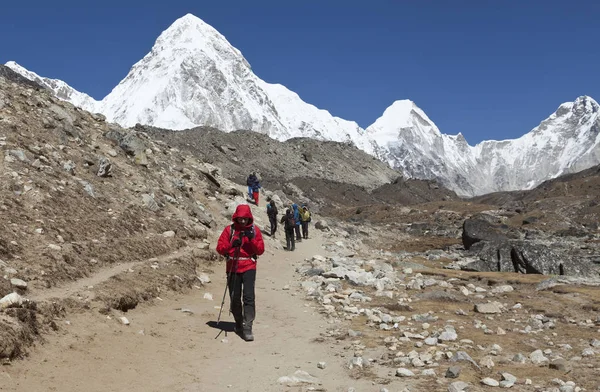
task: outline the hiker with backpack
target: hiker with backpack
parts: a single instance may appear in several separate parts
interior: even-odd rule
[[[259,191],[261,187],[260,183],[257,178],[252,187],[252,198],[254,201],[255,205],[259,206]]]
[[[246,341],[254,341],[252,328],[255,317],[255,286],[257,262],[258,256],[264,254],[264,243],[260,229],[254,224],[252,213],[249,205],[243,204],[237,207],[232,217],[232,224],[225,227],[218,240],[216,251],[227,258],[226,269],[227,281],[230,297],[230,309],[235,321],[234,331]]]
[[[300,231],[301,222],[300,217],[298,204],[294,203],[292,205],[293,215],[294,213],[295,224],[294,231],[295,229],[296,238],[295,240],[299,243],[302,239]]]
[[[255,172],[252,172],[247,178],[248,195],[248,199],[251,200],[253,199],[253,190],[255,183],[259,182]]]
[[[302,235],[303,239],[308,239],[308,225],[310,221],[311,223],[311,214],[306,205],[302,205],[301,209],[299,214],[300,216],[302,231]]]
[[[280,223],[284,224],[284,228],[286,239],[286,249],[290,251],[295,251],[295,240],[294,231],[296,227],[296,223],[294,218],[294,214],[292,210],[287,208],[285,214],[281,219]]]
[[[275,233],[277,229],[277,219],[278,211],[274,200],[270,199],[267,199],[269,203],[267,205],[267,215],[269,219],[270,225],[270,236],[274,238],[275,237]]]

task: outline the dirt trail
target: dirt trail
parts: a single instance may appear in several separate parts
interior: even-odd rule
[[[125,314],[131,323],[128,327],[120,324],[115,318],[92,312],[70,315],[69,322],[58,334],[49,336],[46,343],[34,349],[29,358],[0,368],[0,391],[126,391],[130,392],[153,391],[306,391],[307,385],[290,387],[278,383],[278,378],[302,369],[319,378],[324,391],[347,391],[351,386],[361,391],[377,391],[382,388],[365,379],[353,380],[348,377],[346,363],[353,353],[346,353],[344,358],[340,356],[341,347],[313,341],[328,327],[322,315],[315,312],[313,304],[305,300],[295,277],[295,264],[316,254],[324,254],[319,236],[315,232],[315,237],[297,244],[295,253],[273,248],[274,241],[266,237],[267,250],[259,262],[257,278],[257,318],[255,322],[255,342],[245,342],[233,333],[220,333],[209,323],[216,321],[224,287],[224,273],[219,266],[211,276],[212,282],[201,290],[194,290],[184,294],[172,294],[152,303],[143,304]],[[326,369],[318,369],[316,364],[321,361],[327,362]],[[213,295],[212,301],[203,298],[205,291]],[[232,322],[232,317],[225,313],[222,320]],[[182,312],[181,308],[191,310],[193,314]],[[291,290],[283,290],[287,284]]]

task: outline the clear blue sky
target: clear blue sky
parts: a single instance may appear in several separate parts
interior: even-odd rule
[[[535,127],[562,103],[586,94],[600,100],[599,65],[600,1],[513,0],[415,1],[388,0],[288,1],[125,0],[115,1],[29,0],[2,4],[0,15],[0,63],[12,60],[41,75],[60,79],[101,100],[150,49],[158,35],[176,19],[190,12],[213,26],[244,54],[258,76],[267,81],[281,83],[299,94],[304,100],[343,118],[356,121],[364,128],[375,121],[395,99],[412,99],[447,135],[461,132],[472,146],[482,140],[516,138]]]

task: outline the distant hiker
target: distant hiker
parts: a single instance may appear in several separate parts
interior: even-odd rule
[[[285,214],[281,219],[280,223],[284,224],[284,228],[286,239],[286,249],[290,251],[295,251],[295,241],[294,232],[296,225],[295,219],[294,218],[294,214],[292,210],[288,208]]]
[[[259,191],[261,187],[260,183],[257,179],[252,188],[252,198],[257,206],[259,205]]]
[[[269,219],[271,232],[270,230],[271,237],[275,237],[275,235],[277,228],[277,219],[278,211],[274,200],[270,199],[271,200],[268,199],[269,203],[267,205],[267,214]]]
[[[232,217],[233,224],[225,227],[218,240],[216,251],[227,258],[226,270],[227,276],[227,284],[229,289],[231,309],[235,322],[235,332],[241,335],[244,340],[249,341],[254,340],[252,329],[253,322],[255,318],[255,285],[257,262],[258,256],[264,254],[264,243],[260,229],[253,222],[253,217],[249,205],[243,204],[238,206]]]
[[[253,172],[247,177],[248,195],[248,199],[251,200],[253,199],[253,188],[256,182],[257,184],[258,180],[258,179],[255,172]]]
[[[295,222],[295,228],[294,228],[296,236],[296,241],[300,242],[302,239],[300,232],[301,220],[300,221],[299,208],[298,206],[295,202],[292,206]]]
[[[306,205],[303,205],[301,208],[299,215],[300,215],[302,230],[302,236],[304,239],[308,239],[308,225],[311,220],[311,214]]]

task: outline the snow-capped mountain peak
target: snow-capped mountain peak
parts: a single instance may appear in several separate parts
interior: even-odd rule
[[[100,103],[73,89],[62,81],[41,77],[11,61],[7,65],[18,73],[47,87],[59,97],[85,109],[102,113],[110,120],[129,127],[139,123],[175,130],[201,126],[212,126],[225,131],[245,129],[267,134],[275,139],[284,140],[294,137],[307,137],[351,143],[385,161],[409,178],[434,179],[461,195],[468,196],[497,191],[530,188],[547,179],[569,172],[585,169],[600,162],[600,105],[588,96],[580,96],[573,102],[564,103],[538,126],[518,139],[498,141],[485,141],[471,147],[460,133],[454,136],[442,134],[433,121],[411,100],[401,100],[393,102],[374,123],[364,130],[355,122],[339,118],[302,100],[300,96],[283,85],[267,83],[254,74],[242,53],[214,28],[192,14],[187,14],[177,20],[160,34],[148,54],[133,66],[125,78]]]

